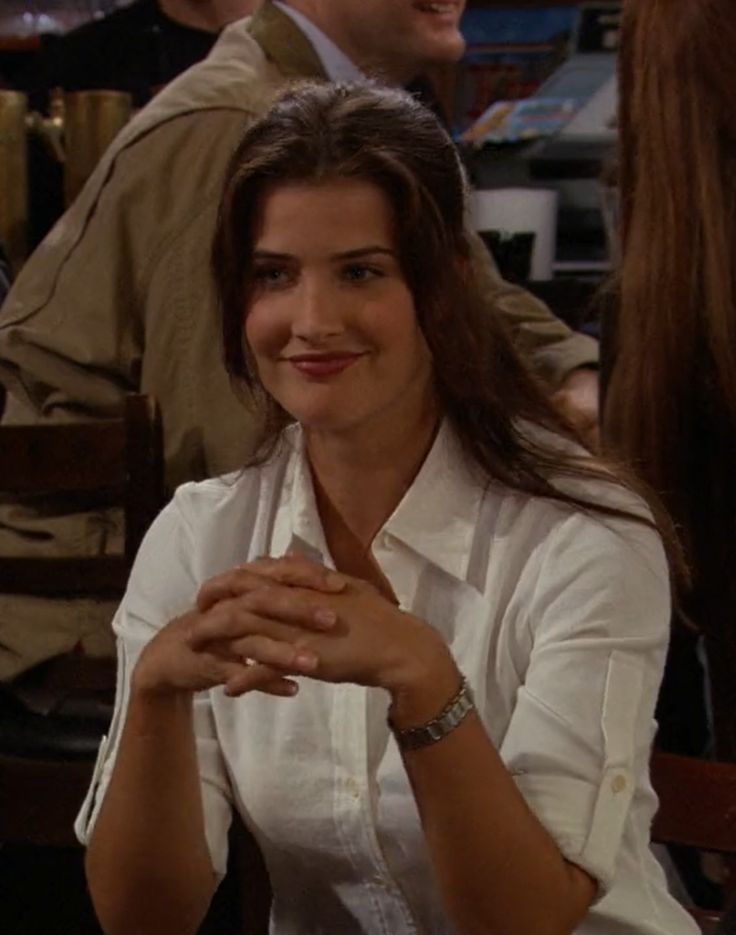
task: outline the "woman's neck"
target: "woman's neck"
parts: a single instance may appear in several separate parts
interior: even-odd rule
[[[360,438],[354,433],[345,436],[307,432],[307,448],[312,469],[317,504],[328,544],[332,550],[341,544],[367,552],[375,536],[399,503],[415,478],[433,442],[438,422],[435,408],[431,405],[424,413],[411,437],[407,437],[406,429],[400,425],[383,431],[379,437],[367,432]]]

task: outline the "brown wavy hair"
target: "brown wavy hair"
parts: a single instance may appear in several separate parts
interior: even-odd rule
[[[613,363],[604,409],[604,435],[608,444],[629,462],[661,497],[677,523],[693,573],[691,597],[711,593],[729,602],[731,616],[736,614],[736,458],[736,11],[733,0],[629,0],[624,9],[620,64],[619,170],[622,220],[617,319],[614,331]],[[707,628],[711,613],[696,610],[699,624]]]
[[[479,467],[485,480],[501,482],[512,489],[613,516],[632,518],[631,513],[563,492],[550,481],[551,475],[622,482],[615,469],[572,447],[583,445],[576,431],[549,402],[545,390],[518,357],[499,317],[483,303],[474,277],[473,246],[466,229],[466,184],[455,146],[432,113],[405,92],[372,84],[344,85],[304,83],[287,91],[262,118],[247,129],[228,170],[212,252],[212,266],[222,313],[222,329],[227,369],[235,384],[246,387],[264,417],[264,432],[252,464],[268,458],[290,416],[264,391],[244,340],[243,318],[252,285],[252,243],[264,192],[281,183],[351,178],[374,182],[385,194],[394,209],[395,235],[401,268],[413,296],[420,325],[432,355],[437,396],[444,415],[452,425],[469,460]],[[554,433],[549,441],[538,439],[523,428],[527,422]]]

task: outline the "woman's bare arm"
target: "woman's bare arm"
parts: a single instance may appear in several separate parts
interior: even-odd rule
[[[148,935],[184,935],[196,932],[206,912],[215,888],[215,878],[206,842],[193,725],[193,693],[166,695],[146,692],[133,688],[114,771],[88,849],[86,865],[91,898],[106,935]]]
[[[429,850],[447,911],[461,935],[486,935],[490,932],[502,932],[506,935],[569,935],[585,916],[596,894],[596,883],[582,870],[565,860],[558,847],[529,808],[475,712],[471,711],[457,728],[438,743],[402,754],[417,804]],[[425,680],[405,703],[395,708],[394,721],[397,727],[410,727],[431,720],[457,690],[459,675],[451,663]]]

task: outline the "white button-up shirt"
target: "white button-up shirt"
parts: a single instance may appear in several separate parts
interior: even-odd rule
[[[493,485],[485,489],[468,470],[452,432],[444,425],[415,481],[375,539],[371,551],[403,607],[440,630],[473,689],[482,722],[533,811],[567,857],[599,881],[601,895],[577,931],[586,935],[684,935],[698,930],[667,893],[664,876],[648,845],[649,827],[656,805],[646,768],[654,726],[652,715],[665,655],[670,608],[667,569],[659,537],[642,523],[611,519]],[[333,685],[304,677],[298,697],[283,700],[255,692],[233,700],[219,688],[197,696],[195,719],[207,837],[214,867],[223,874],[231,809],[237,808],[262,849],[274,891],[271,931],[282,935],[374,933],[448,935],[454,931],[439,896],[416,805],[399,752],[386,724],[388,697],[383,691],[351,684]],[[149,531],[115,621],[121,668],[117,707],[109,738],[103,742],[93,783],[76,825],[81,841],[86,842],[109,780],[126,705],[130,674],[143,645],[172,618],[192,607],[199,586],[211,576],[263,554],[280,555],[292,548],[332,566],[317,510],[300,430],[294,427],[270,463],[224,478],[183,486]],[[581,496],[642,512],[638,499],[610,483],[564,481]]]

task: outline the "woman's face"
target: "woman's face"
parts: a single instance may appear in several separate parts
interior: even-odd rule
[[[392,207],[381,189],[367,181],[340,179],[315,184],[297,183],[276,187],[264,196],[254,234],[253,287],[245,313],[245,335],[265,389],[308,430],[333,433],[397,430],[411,431],[433,406],[431,356],[418,323],[413,297],[401,269],[394,236]]]

